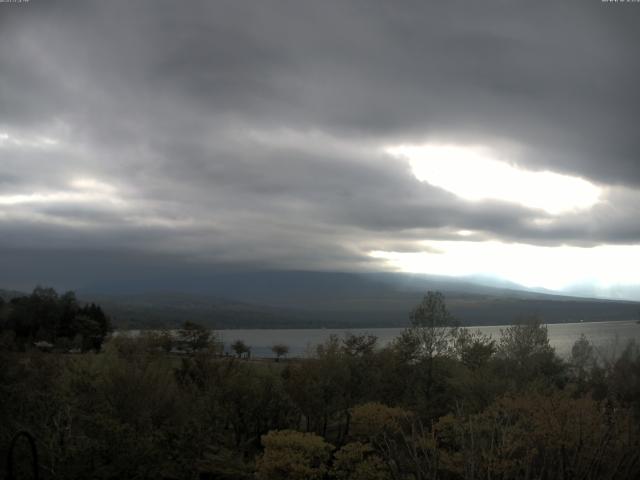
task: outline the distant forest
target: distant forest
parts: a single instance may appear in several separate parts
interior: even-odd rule
[[[287,345],[274,345],[275,360],[250,359],[241,341],[234,346],[235,355],[223,355],[219,340],[210,330],[190,322],[177,332],[151,331],[139,336],[102,336],[109,328],[108,318],[97,305],[78,305],[73,296],[38,288],[32,295],[3,303],[0,351],[0,459],[0,478],[33,478],[34,468],[42,479],[124,479],[393,480],[640,479],[640,348],[634,342],[610,357],[599,356],[585,336],[576,342],[568,359],[559,358],[549,344],[546,328],[535,317],[505,328],[497,341],[457,325],[442,294],[430,291],[408,314],[410,324],[395,341],[382,349],[373,335],[331,337],[307,358],[286,359]],[[38,453],[35,461],[29,439]]]

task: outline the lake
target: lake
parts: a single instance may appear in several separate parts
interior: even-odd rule
[[[363,329],[243,329],[223,330],[217,331],[225,345],[225,350],[229,351],[229,344],[236,340],[241,339],[251,347],[252,357],[274,357],[270,346],[279,343],[289,346],[289,357],[305,356],[314,346],[324,342],[332,333],[341,337],[349,332],[357,335],[362,334],[377,335],[380,345],[386,345],[402,332],[403,328],[365,328]],[[583,334],[590,340],[600,354],[608,357],[618,355],[628,340],[633,339],[640,344],[640,325],[634,321],[616,321],[614,322],[601,322],[554,324],[549,324],[548,328],[550,343],[560,356],[568,356],[575,341]],[[506,326],[482,326],[469,328],[473,330],[478,330],[498,340],[500,336],[500,330]]]

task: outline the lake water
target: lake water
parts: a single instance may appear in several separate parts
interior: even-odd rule
[[[334,334],[341,337],[350,332],[354,334],[368,334],[377,336],[380,345],[386,345],[402,332],[403,328],[369,328],[365,329],[251,329],[221,330],[217,332],[225,344],[225,350],[229,351],[229,344],[236,340],[241,339],[251,347],[252,357],[274,357],[271,348],[274,344],[281,343],[289,346],[289,356],[297,357],[306,355],[313,347],[325,341],[330,335]],[[633,339],[640,344],[640,325],[634,321],[617,321],[613,322],[603,322],[552,324],[548,325],[550,343],[559,355],[568,356],[574,343],[583,333],[591,341],[601,355],[608,357],[614,356],[624,348],[628,340]],[[500,336],[500,330],[506,326],[484,326],[470,328],[492,336],[497,341]]]

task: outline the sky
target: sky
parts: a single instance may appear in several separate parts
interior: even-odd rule
[[[0,288],[59,281],[77,287],[98,278],[114,282],[142,268],[158,274],[206,268],[225,269],[332,271],[400,271],[459,276],[484,276],[557,291],[640,299],[640,119],[640,3],[580,1],[299,1],[153,1],[65,2],[32,0],[24,3],[0,3]]]

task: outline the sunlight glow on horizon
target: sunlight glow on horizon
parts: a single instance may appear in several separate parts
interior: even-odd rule
[[[419,180],[448,191],[466,200],[475,201],[491,199],[516,203],[530,208],[541,209],[550,214],[556,215],[573,211],[587,209],[598,203],[602,189],[592,183],[580,178],[547,171],[532,171],[523,169],[509,163],[497,160],[488,149],[481,147],[468,147],[445,145],[425,144],[427,145],[400,145],[387,147],[383,150],[393,157],[408,160],[414,175]]]
[[[557,290],[583,283],[593,284],[604,287],[621,284],[633,285],[639,283],[637,272],[629,265],[640,265],[640,245],[602,245],[586,248],[562,245],[553,247],[506,243],[495,241],[479,242],[457,241],[424,241],[425,251],[415,252],[373,251],[368,253],[371,257],[383,260],[389,265],[404,272],[452,276],[486,275],[514,282],[529,288],[538,287]]]

